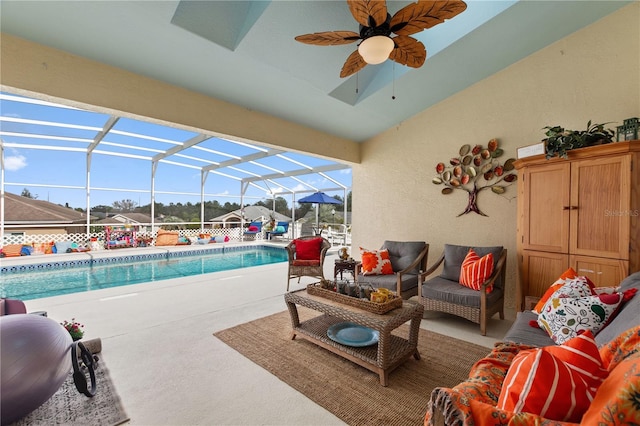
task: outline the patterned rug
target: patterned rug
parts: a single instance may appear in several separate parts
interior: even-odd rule
[[[54,425],[112,426],[121,424],[129,420],[114,386],[104,360],[102,353],[97,353],[99,360],[97,364],[96,375],[97,390],[94,398],[89,398],[77,391],[71,373],[68,378],[53,396],[39,408],[20,420],[10,425],[13,426]]]
[[[328,351],[300,338],[290,340],[291,326],[290,315],[286,311],[215,333],[216,337],[338,417],[349,425],[422,425],[430,393],[436,387],[451,387],[466,379],[471,366],[490,352],[488,348],[425,330],[420,328],[418,349],[421,355],[421,360],[410,359],[389,374],[389,387],[380,386],[378,375]],[[299,307],[301,321],[318,313]],[[407,337],[408,325],[403,325],[396,331]]]

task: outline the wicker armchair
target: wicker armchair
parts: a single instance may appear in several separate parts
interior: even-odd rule
[[[499,312],[500,319],[504,319],[504,296],[507,250],[502,247],[473,247],[477,254],[481,257],[489,253],[493,253],[494,261],[494,270],[491,276],[482,283],[480,291],[474,290],[459,284],[460,267],[470,247],[466,246],[445,245],[445,249],[442,255],[434,264],[419,275],[418,300],[425,307],[425,311],[435,311],[449,313],[480,324],[481,335],[486,335],[487,320]],[[443,269],[440,275],[434,276],[427,280],[440,266],[444,261]],[[491,292],[487,293],[486,288],[494,288]]]
[[[305,236],[293,240],[285,247],[288,254],[288,270],[287,291],[289,291],[290,281],[293,278],[298,278],[299,283],[301,276],[309,276],[324,279],[323,266],[327,250],[331,247],[330,242],[325,238],[313,236]]]

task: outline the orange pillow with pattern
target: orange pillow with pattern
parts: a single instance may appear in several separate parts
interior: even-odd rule
[[[380,251],[368,250],[361,247],[360,246],[362,266],[362,271],[363,275],[389,275],[393,274],[393,271],[389,256],[388,249],[378,250]]]
[[[494,269],[494,261],[492,252],[480,258],[478,255],[473,249],[469,249],[467,254],[461,265],[460,282],[463,285],[474,290],[479,290],[486,279],[490,277]],[[489,292],[493,289],[487,288],[487,292]]]
[[[599,387],[609,372],[604,368],[592,333],[588,331],[568,341],[564,345],[552,346],[523,351],[516,356],[506,375],[497,405],[498,409],[516,413],[527,412],[552,420],[575,422],[579,422],[594,398]]]
[[[574,269],[570,267],[550,286],[535,306],[532,312],[540,313],[549,298],[560,288],[569,281],[574,279],[578,276]]]

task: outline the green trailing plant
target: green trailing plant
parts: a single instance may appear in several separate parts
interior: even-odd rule
[[[567,158],[567,151],[575,149],[613,142],[613,138],[616,133],[612,130],[604,127],[611,122],[597,124],[593,124],[590,120],[587,124],[587,129],[579,131],[573,130],[568,130],[560,126],[546,126],[543,129],[547,138],[542,140],[546,143],[546,158],[549,159],[557,156],[563,158]]]

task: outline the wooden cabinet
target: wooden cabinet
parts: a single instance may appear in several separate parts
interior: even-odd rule
[[[610,286],[618,283],[630,273],[640,270],[640,141],[628,141],[569,151],[567,159],[554,158],[547,161],[543,155],[516,160],[516,167],[519,171],[518,192],[518,253],[520,281],[517,297],[518,308],[522,310],[525,296],[540,297],[549,286],[571,265],[580,275],[588,276],[597,286]]]

